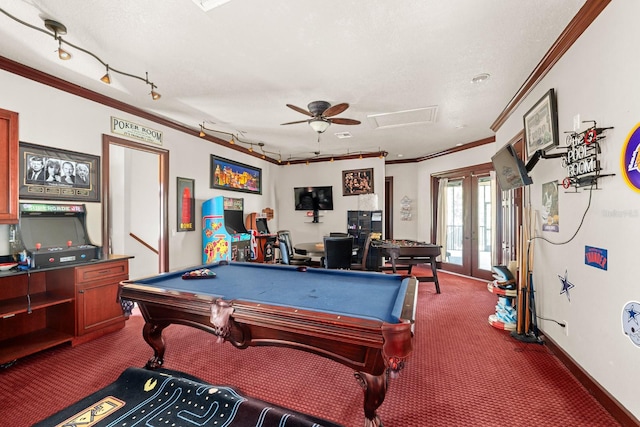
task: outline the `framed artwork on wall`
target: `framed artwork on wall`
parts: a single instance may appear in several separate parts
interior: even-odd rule
[[[258,168],[213,155],[211,155],[210,178],[210,188],[213,188],[257,194],[262,194],[262,170]]]
[[[551,148],[558,145],[559,141],[558,130],[558,118],[556,97],[553,87],[523,116],[527,159],[531,158],[535,152],[539,150],[546,151]]]
[[[342,178],[343,196],[366,194],[374,193],[373,168],[367,168],[369,169],[346,170],[342,172]]]
[[[195,231],[195,180],[187,178],[177,177],[177,232],[191,231]]]
[[[39,199],[69,201],[100,202],[100,157],[67,150],[36,145],[24,142],[19,143],[19,198],[24,199]]]

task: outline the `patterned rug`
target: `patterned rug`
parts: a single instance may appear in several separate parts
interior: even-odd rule
[[[38,427],[74,427],[149,426],[164,426],[185,427],[196,426],[241,427],[279,426],[296,427],[340,427],[336,424],[321,420],[258,400],[244,396],[233,388],[208,384],[192,376],[180,372],[163,369],[154,371],[138,368],[127,368],[115,382],[37,424]]]

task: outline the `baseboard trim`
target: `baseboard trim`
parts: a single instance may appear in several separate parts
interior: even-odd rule
[[[598,401],[623,427],[636,427],[640,426],[640,421],[623,406],[607,391],[585,371],[583,370],[581,366],[550,338],[543,333],[543,340],[549,349],[567,368],[574,376]]]

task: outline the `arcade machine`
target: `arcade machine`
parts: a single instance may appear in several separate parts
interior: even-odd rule
[[[101,258],[101,248],[91,243],[86,228],[86,212],[85,205],[30,203],[20,204],[19,213],[19,225],[11,239],[14,253],[20,254],[20,269],[54,267],[66,265],[82,263]]]
[[[203,202],[202,209],[203,247],[202,260],[203,264],[215,263],[224,260],[243,261],[251,259],[251,235],[246,229],[243,222],[243,199],[218,196]]]
[[[269,233],[266,217],[259,217],[257,213],[252,213],[247,215],[245,222],[246,229],[251,233],[253,260],[258,262],[271,263],[275,261],[275,254],[274,249],[276,245],[277,235]]]

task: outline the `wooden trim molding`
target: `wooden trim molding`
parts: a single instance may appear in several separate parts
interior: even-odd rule
[[[495,136],[491,136],[480,140],[475,141],[448,149],[426,155],[418,158],[386,161],[385,163],[386,165],[395,164],[414,163],[423,161],[451,154],[495,142]]]
[[[598,383],[570,356],[554,341],[548,337],[543,333],[543,341],[553,355],[557,357],[567,368],[572,374],[603,407],[624,427],[636,427],[640,426],[640,421],[636,418]]]
[[[535,87],[557,62],[590,25],[612,0],[587,0],[583,6],[571,21],[539,63],[505,108],[491,126],[490,129],[497,132],[524,99],[531,91]]]

